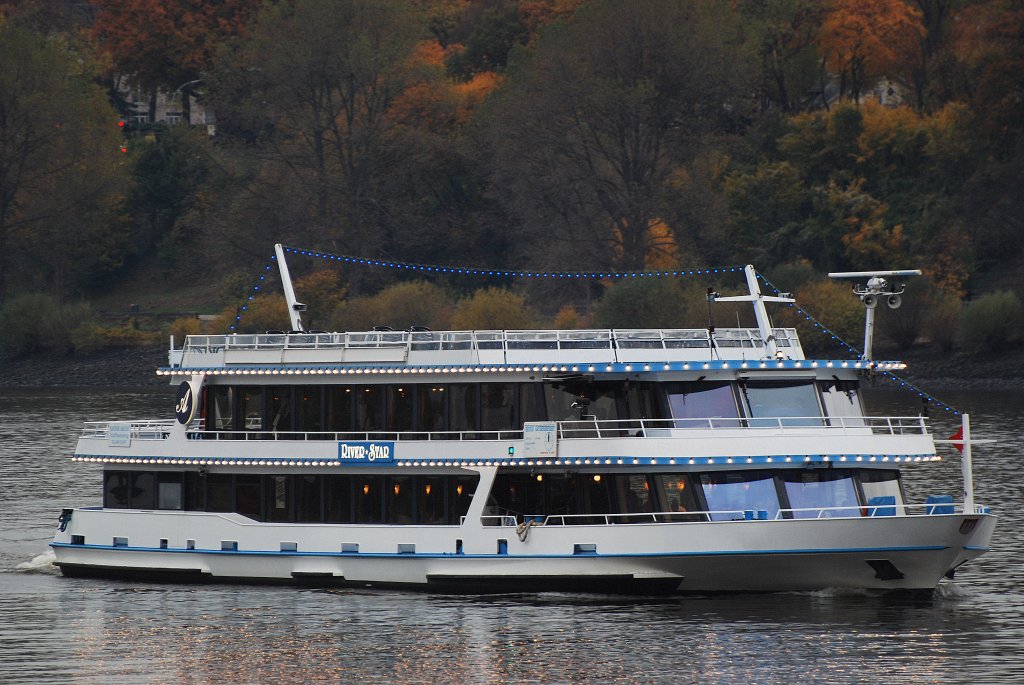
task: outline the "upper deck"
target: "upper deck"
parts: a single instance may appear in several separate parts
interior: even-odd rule
[[[465,365],[580,363],[598,364],[705,361],[716,360],[756,360],[767,358],[767,347],[757,328],[732,329],[637,329],[555,330],[381,331],[334,333],[314,332],[216,335],[189,335],[180,349],[174,349],[173,338],[168,360],[171,368],[206,368],[239,365],[312,364]],[[792,361],[805,359],[795,328],[776,328],[771,331],[779,355]]]

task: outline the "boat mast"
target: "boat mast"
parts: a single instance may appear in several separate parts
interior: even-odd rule
[[[293,287],[282,244],[278,243],[275,247],[276,258],[278,263],[281,276],[284,293],[286,299],[291,326],[292,331],[300,331],[304,330],[302,325],[301,316],[301,312],[306,310],[306,305],[297,301]]]
[[[757,279],[757,273],[753,266],[748,264],[744,268],[749,294],[744,296],[735,296],[721,297],[714,294],[714,301],[722,302],[729,301],[744,301],[752,303],[760,337],[765,346],[765,356],[771,358],[776,357],[778,351],[775,338],[765,302],[772,302],[791,303],[795,301],[788,293],[781,293],[777,296],[766,296],[762,294]]]

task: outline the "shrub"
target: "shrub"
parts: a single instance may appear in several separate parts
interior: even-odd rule
[[[945,353],[951,352],[955,347],[959,334],[963,306],[959,298],[953,293],[946,291],[940,291],[933,298],[927,309],[924,328],[925,335]]]
[[[595,325],[604,328],[677,328],[685,325],[687,310],[678,282],[663,278],[632,278],[615,284],[610,287],[595,307],[594,316]]]
[[[107,349],[145,346],[157,343],[160,333],[142,331],[132,326],[125,326],[107,327],[94,323],[84,323],[72,330],[70,336],[75,352],[84,353],[91,353]]]
[[[349,299],[341,302],[327,321],[327,325],[337,331],[369,330],[376,326],[390,326],[396,329],[407,329],[413,326],[426,326],[434,330],[445,329],[448,325],[452,306],[441,287],[422,281],[394,284],[374,296]]]
[[[262,333],[268,330],[289,330],[291,326],[286,303],[283,297],[279,295],[257,296],[246,302],[244,310],[236,310],[235,306],[225,309],[221,316],[222,320],[227,321],[228,325],[235,324],[235,332],[242,333]],[[240,321],[235,319],[240,315]]]
[[[53,297],[40,293],[30,293],[10,298],[0,314],[0,348],[10,355],[17,356],[40,351],[66,353],[72,350],[71,330],[92,318],[92,310],[87,303],[75,303],[59,307]]]
[[[966,342],[991,352],[1001,352],[1013,346],[1020,339],[1024,317],[1024,308],[1018,296],[1012,291],[1003,290],[985,294],[972,302],[964,309],[961,328]]]
[[[505,330],[526,329],[535,326],[537,317],[526,304],[524,296],[499,288],[490,288],[476,291],[472,296],[459,302],[451,320],[451,326],[457,330],[472,330],[476,329],[495,330]]]
[[[587,322],[585,317],[580,314],[574,306],[570,305],[564,305],[556,314],[553,320],[552,327],[558,330],[569,330],[587,328]]]
[[[859,300],[851,294],[849,286],[835,281],[818,281],[801,286],[794,294],[797,304],[837,336],[855,348],[861,348],[863,341],[865,310]],[[803,348],[806,353],[819,354],[840,350],[847,356],[849,352],[824,331],[792,308],[788,308],[776,318],[775,325],[796,326]]]

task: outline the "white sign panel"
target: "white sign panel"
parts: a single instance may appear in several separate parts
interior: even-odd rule
[[[557,422],[526,422],[524,426],[524,458],[548,458],[557,456]]]
[[[131,445],[131,433],[132,431],[131,422],[109,422],[108,427],[109,446],[128,447]]]

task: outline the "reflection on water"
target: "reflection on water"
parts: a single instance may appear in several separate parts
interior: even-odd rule
[[[438,683],[602,682],[685,683],[907,683],[1024,681],[1024,666],[1019,657],[1024,636],[1024,595],[1017,585],[1022,542],[1019,511],[1024,498],[1015,482],[1023,440],[1016,432],[1024,393],[966,393],[942,399],[971,412],[975,436],[997,438],[999,444],[975,451],[977,501],[991,506],[1001,516],[992,552],[965,569],[930,601],[895,599],[857,592],[634,599],[555,594],[460,597],[364,590],[324,590],[255,586],[175,586],[64,579],[45,569],[44,554],[61,506],[99,502],[99,468],[68,461],[82,419],[153,418],[170,415],[170,392],[92,390],[21,392],[0,399],[0,512],[0,683],[251,683],[255,682]],[[959,464],[951,448],[942,463],[907,467],[907,486],[912,498],[959,491]],[[901,395],[878,392],[871,397],[874,412],[914,415],[919,407]],[[932,421],[937,436],[954,432],[954,417],[942,415]]]

